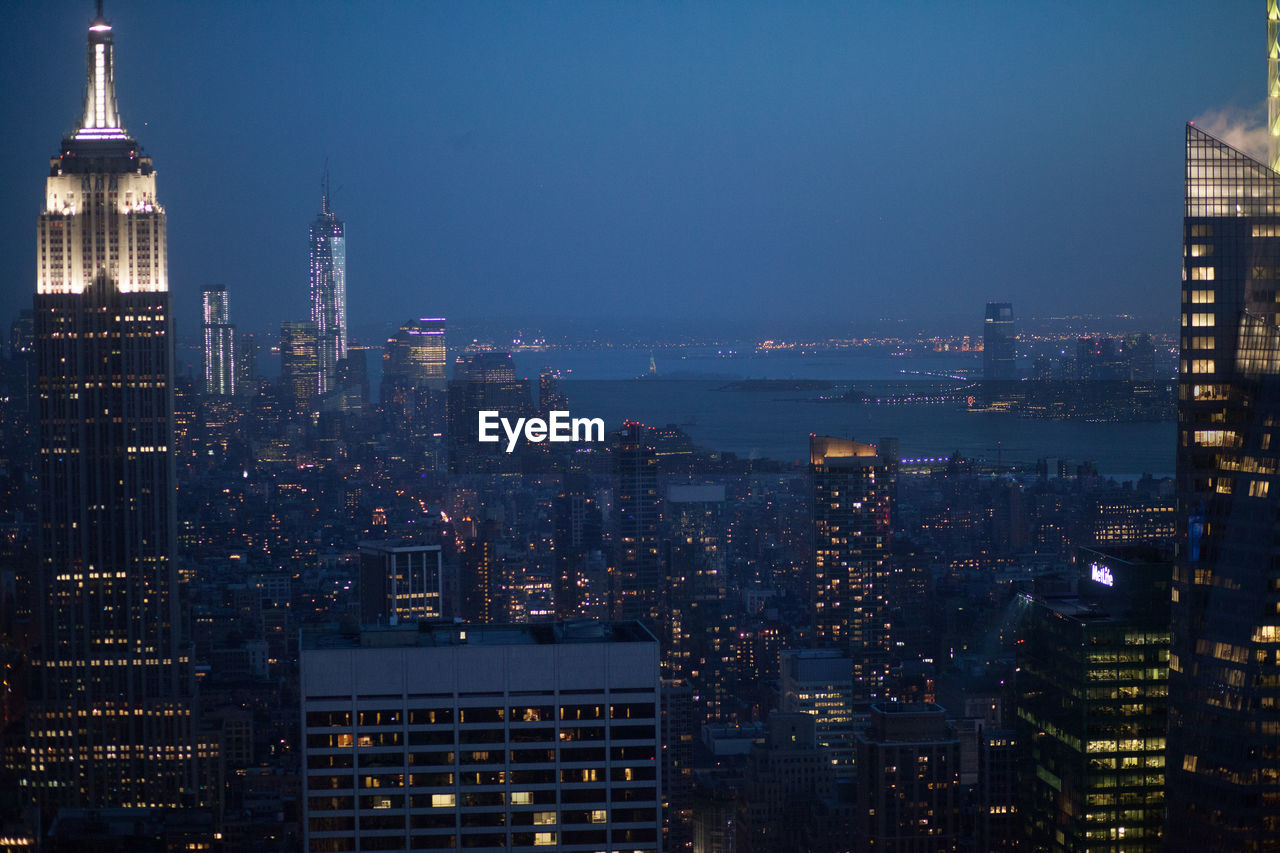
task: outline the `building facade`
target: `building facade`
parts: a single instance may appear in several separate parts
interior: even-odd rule
[[[1017,379],[1016,354],[1016,335],[1013,309],[1011,303],[1003,302],[987,302],[984,320],[983,376],[985,381],[1007,381]]]
[[[38,366],[40,555],[38,572],[39,644],[32,658],[32,689],[27,714],[28,785],[47,818],[60,807],[180,806],[200,801],[191,723],[193,681],[179,620],[178,577],[174,561],[176,484],[173,445],[173,327],[168,290],[164,210],[158,201],[154,165],[124,129],[115,104],[112,25],[99,15],[89,27],[85,112],[78,127],[50,161],[45,208],[38,218],[39,263],[34,315]]]
[[[958,851],[961,832],[960,825],[959,740],[943,709],[931,703],[901,703],[877,703],[871,707],[870,728],[857,736],[856,764],[858,799],[854,830],[854,849],[869,851]]]
[[[1162,849],[1169,656],[1168,607],[1170,564],[1150,545],[1099,551],[1081,549],[1078,560],[1080,575],[1077,595],[1037,596],[1027,599],[1023,638],[1019,646],[1015,738],[1020,755],[1017,807],[1031,849],[1051,851],[1157,851]]]
[[[855,700],[864,702],[884,698],[889,665],[890,638],[886,589],[891,528],[890,515],[891,480],[876,446],[834,437],[814,436],[810,438],[810,467],[814,537],[813,597],[816,634],[821,641],[837,648],[847,649],[852,660]]]
[[[320,341],[316,323],[309,321],[289,321],[282,324],[280,338],[281,374],[281,396],[292,411],[298,414],[308,414],[315,411],[320,390]]]
[[[1255,850],[1280,846],[1280,575],[1275,554],[1280,538],[1277,509],[1280,492],[1272,493],[1280,460],[1280,313],[1280,174],[1190,124],[1186,129],[1186,170],[1177,469],[1179,538],[1186,544],[1174,568],[1168,764],[1168,822],[1164,841],[1173,850]]]
[[[439,849],[511,850],[654,851],[661,849],[661,798],[659,784],[660,689],[656,640],[638,623],[572,622],[524,626],[416,626],[364,631],[356,638],[324,633],[305,639],[301,660],[301,687],[306,766],[305,807],[306,849],[316,851]]]

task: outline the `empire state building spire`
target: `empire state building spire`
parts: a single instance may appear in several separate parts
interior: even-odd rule
[[[127,134],[121,123],[115,93],[113,59],[113,38],[112,25],[103,17],[102,4],[99,0],[97,7],[97,15],[89,27],[87,51],[87,77],[84,113],[76,133],[73,138],[77,140],[110,140],[127,139]]]

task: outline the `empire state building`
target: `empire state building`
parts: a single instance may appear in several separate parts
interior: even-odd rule
[[[190,666],[181,638],[175,563],[175,467],[172,449],[173,337],[167,274],[165,211],[158,201],[153,163],[122,125],[115,98],[113,32],[100,7],[88,33],[86,98],[79,126],[50,161],[44,208],[38,219],[38,263],[35,314],[38,359],[40,556],[38,580],[40,623],[28,716],[29,787],[48,817],[59,806],[158,806],[194,804],[199,800],[193,738]]]

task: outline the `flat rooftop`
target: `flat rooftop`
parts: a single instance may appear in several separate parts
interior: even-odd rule
[[[463,646],[498,647],[504,646],[618,643],[656,643],[654,636],[638,621],[602,622],[591,620],[571,620],[560,622],[500,625],[496,624],[475,625],[440,621],[412,623],[390,626],[362,626],[358,632],[344,631],[335,623],[304,631],[302,638],[303,650],[411,647],[437,648]]]

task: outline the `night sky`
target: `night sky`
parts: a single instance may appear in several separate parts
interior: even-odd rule
[[[1184,122],[1223,109],[1260,117],[1265,107],[1265,4],[1260,0],[1180,2],[923,2],[741,3],[677,2],[257,3],[106,0],[106,17],[114,24],[118,99],[125,125],[155,159],[169,224],[170,280],[182,333],[197,325],[200,285],[226,283],[234,322],[263,333],[307,314],[306,230],[319,208],[321,171],[328,157],[336,211],[348,228],[348,316],[355,331],[416,316],[615,320],[679,315],[717,329],[836,331],[883,317],[981,325],[982,302],[1011,299],[1020,315],[1132,312],[1171,327],[1178,308]],[[7,324],[34,294],[36,217],[42,205],[47,163],[82,111],[86,31],[93,3],[6,2],[0,9],[0,320]]]

